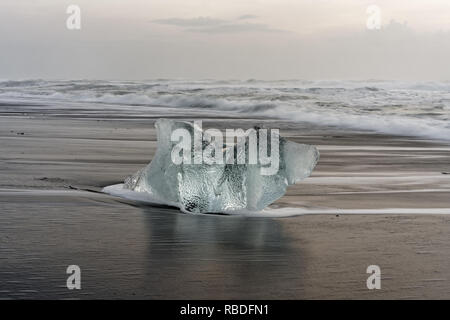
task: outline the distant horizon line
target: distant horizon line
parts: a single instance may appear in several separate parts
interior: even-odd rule
[[[0,78],[0,82],[17,81],[17,82],[22,81],[109,81],[113,82],[118,81],[131,81],[129,82],[138,81],[220,81],[253,82],[285,82],[292,81],[319,82],[332,81],[365,82],[450,82],[450,79],[392,79],[384,78],[386,79],[370,78],[323,78],[317,79],[295,78],[275,78],[271,79],[267,78],[211,78],[207,77],[203,78],[175,77],[137,78],[134,79],[130,78],[92,78],[88,77],[60,78],[54,78],[50,77],[46,78],[42,77],[29,77],[25,78],[19,77],[17,78]]]

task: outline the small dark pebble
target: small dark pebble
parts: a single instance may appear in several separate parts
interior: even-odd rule
[[[339,214],[337,214],[336,217],[339,217]]]
[[[450,174],[450,172],[440,172],[443,174]]]

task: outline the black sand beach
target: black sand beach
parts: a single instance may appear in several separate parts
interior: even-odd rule
[[[102,118],[82,112],[78,115],[16,105],[14,112],[5,107],[0,118],[0,298],[55,298],[59,299],[86,298],[238,299],[397,298],[450,298],[450,249],[450,216],[430,214],[450,207],[449,178],[450,145],[418,139],[348,131],[304,124],[244,119],[206,119],[205,126],[246,128],[259,121],[269,126],[281,128],[281,134],[295,141],[318,145],[322,157],[312,176],[300,184],[290,187],[286,196],[277,201],[272,207],[296,207],[316,214],[277,218],[264,218],[184,214],[176,209],[141,204],[100,193],[102,187],[117,183],[148,163],[155,151],[156,141],[153,118],[111,116]],[[80,265],[82,272],[82,290],[67,290],[65,269],[72,264]],[[366,289],[366,267],[373,264],[379,265],[382,273],[382,290]],[[364,209],[391,209],[390,214],[358,215]],[[413,213],[422,207],[421,214],[395,214],[395,208],[409,209]],[[354,214],[346,216],[345,209]]]

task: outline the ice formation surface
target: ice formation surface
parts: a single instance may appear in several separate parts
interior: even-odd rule
[[[188,122],[159,119],[156,124],[158,143],[156,154],[150,164],[125,180],[123,188],[135,191],[148,193],[159,202],[178,206],[183,212],[200,213],[224,213],[236,211],[260,211],[285,194],[287,186],[295,183],[309,176],[314,168],[319,158],[319,153],[316,147],[309,145],[295,143],[278,136],[279,149],[272,148],[270,138],[267,147],[272,152],[279,152],[279,160],[277,173],[270,175],[261,174],[261,169],[264,165],[249,162],[250,139],[245,139],[244,148],[238,149],[236,145],[223,145],[223,149],[230,148],[234,150],[233,157],[239,157],[239,151],[245,154],[245,163],[239,165],[236,161],[231,164],[224,160],[224,164],[203,164],[187,163],[175,164],[172,160],[172,151],[177,143],[171,140],[171,133],[177,129],[186,129],[191,135],[203,134],[203,140],[200,146],[203,152],[215,142],[205,131]],[[195,151],[193,142],[191,156],[194,160]],[[261,143],[261,136],[257,134],[257,144]]]

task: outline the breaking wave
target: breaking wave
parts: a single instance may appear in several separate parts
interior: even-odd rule
[[[450,82],[406,82],[373,80],[369,81],[313,81],[295,80],[263,81],[251,79],[246,81],[230,80],[200,80],[194,81],[161,79],[144,81],[106,81],[76,80],[47,81],[38,80],[0,81],[0,100],[38,101],[45,103],[61,104],[74,102],[83,103],[94,108],[99,105],[104,109],[111,105],[124,111],[137,112],[135,106],[144,106],[138,110],[143,113],[150,112],[149,108],[157,106],[186,109],[195,109],[214,112],[226,112],[237,116],[286,120],[332,126],[360,130],[368,130],[388,134],[403,135],[450,140]]]

